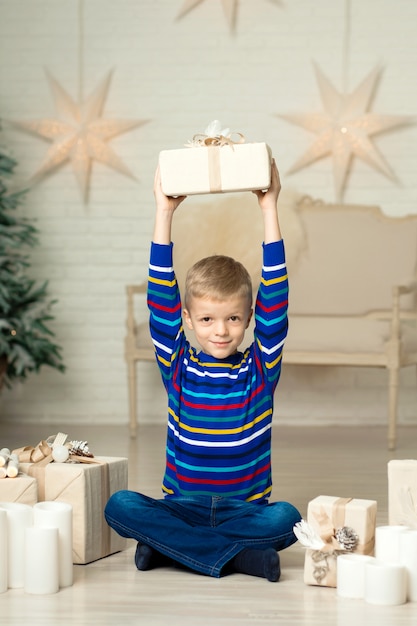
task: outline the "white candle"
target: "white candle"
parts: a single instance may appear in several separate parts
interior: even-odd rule
[[[73,561],[72,550],[73,542],[72,529],[73,525],[72,518],[72,506],[67,503],[56,501],[46,501],[35,504],[33,508],[34,514],[34,523],[35,527],[58,528],[59,544],[59,587],[65,587],[73,585]]]
[[[58,592],[59,588],[59,563],[58,548],[59,540],[57,528],[33,527],[26,528],[25,539],[25,565],[24,592],[31,594],[52,594]]]
[[[8,537],[7,541],[8,551],[8,588],[19,588],[24,586],[24,553],[25,529],[33,524],[33,515],[32,508],[28,505],[20,503],[0,502],[0,509],[5,509],[7,513],[7,527]]]
[[[0,467],[6,466],[10,455],[10,450],[7,448],[2,448],[0,451]]]
[[[412,602],[417,601],[417,530],[408,529],[408,530],[401,534],[400,543],[400,563],[406,568],[407,574],[407,599]]]
[[[14,454],[11,454],[7,465],[7,475],[8,477],[13,478],[17,477],[17,476],[19,472],[19,460],[18,455]]]
[[[382,605],[399,605],[406,603],[406,596],[407,580],[405,567],[396,563],[383,562],[376,560],[366,564],[365,575],[365,601],[371,604]]]
[[[406,526],[396,525],[392,525],[390,526],[380,526],[376,528],[375,535],[375,556],[378,560],[389,563],[400,563],[400,536],[407,528]]]
[[[7,511],[0,508],[0,593],[5,592],[8,588],[8,578],[7,553],[8,549],[7,544],[8,531],[7,526]]]
[[[342,554],[337,557],[337,595],[341,597],[350,598],[364,598],[365,594],[365,568],[366,564],[375,560],[374,557],[360,554]]]

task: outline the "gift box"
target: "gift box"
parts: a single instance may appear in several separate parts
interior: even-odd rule
[[[16,478],[4,478],[0,480],[0,502],[15,502],[32,506],[37,503],[38,499],[37,481],[32,477],[20,473]]]
[[[162,191],[169,196],[232,192],[268,189],[271,181],[271,148],[265,143],[245,143],[242,135],[238,132],[239,140],[235,142],[228,129],[222,131],[214,122],[205,131],[211,134],[196,135],[186,148],[160,151],[159,162]]]
[[[388,517],[390,525],[405,525],[413,528],[417,528],[417,460],[407,459],[402,460],[392,460],[388,462]]]
[[[110,529],[104,517],[104,508],[110,496],[115,492],[127,488],[128,480],[128,462],[126,458],[108,457],[95,457],[87,462],[74,462],[58,463],[52,462],[46,465],[31,463],[20,463],[21,470],[36,478],[38,485],[38,501],[59,501],[71,504],[73,509],[73,562],[77,564],[85,564],[125,549],[126,545],[126,540]]]
[[[307,512],[307,522],[324,544],[321,549],[307,549],[305,554],[304,575],[305,584],[332,587],[337,587],[337,558],[340,553],[352,553],[373,555],[374,551],[377,503],[373,500],[334,497],[321,495],[309,502]]]

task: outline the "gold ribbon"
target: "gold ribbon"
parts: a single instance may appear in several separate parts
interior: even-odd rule
[[[319,513],[313,512],[319,527],[319,535],[326,545],[319,551],[324,552],[332,552],[336,550],[341,550],[340,546],[335,537],[335,529],[340,528],[344,526],[346,505],[353,499],[351,498],[339,498],[332,504],[332,514],[330,519],[323,506],[320,509]]]
[[[210,146],[221,147],[227,145],[233,149],[234,145],[243,143],[245,142],[245,138],[243,134],[238,132],[234,132],[226,136],[221,135],[211,136],[204,134],[198,134],[194,135],[192,141],[187,143],[185,147],[206,147]],[[236,142],[231,138],[236,135],[240,138]]]
[[[187,147],[208,147],[208,153],[209,185],[210,192],[221,192],[222,188],[220,157],[219,149],[225,146],[228,146],[234,149],[234,145],[244,143],[245,139],[243,134],[235,132],[227,136],[220,135],[210,136],[203,134],[195,134],[192,141],[186,144]],[[240,138],[236,142],[231,138],[236,135]]]
[[[26,446],[13,450],[12,454],[16,454],[18,456],[19,462],[32,463],[37,464],[46,465],[52,461],[52,449],[45,440],[43,440],[38,443],[36,447],[30,446]]]

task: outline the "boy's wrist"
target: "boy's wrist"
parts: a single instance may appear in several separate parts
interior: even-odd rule
[[[155,219],[153,239],[155,243],[165,244],[169,244],[171,241],[171,233],[173,210],[157,209]]]

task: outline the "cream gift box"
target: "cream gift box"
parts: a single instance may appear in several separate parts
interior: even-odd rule
[[[307,522],[326,544],[321,550],[307,549],[305,554],[304,575],[305,584],[332,587],[337,587],[337,556],[341,553],[352,553],[373,555],[374,549],[377,506],[377,502],[373,500],[334,497],[321,495],[309,502],[307,512]],[[344,539],[347,545],[342,544]]]
[[[38,499],[37,481],[32,477],[20,473],[16,478],[4,478],[0,480],[0,501],[5,502],[15,502],[32,506],[37,503]]]
[[[231,192],[268,189],[271,181],[271,151],[267,143],[250,143],[230,144],[220,145],[206,145],[188,148],[161,151],[159,155],[159,161],[162,191],[169,196],[174,196]]]
[[[85,564],[125,549],[127,540],[121,537],[107,525],[103,512],[108,498],[115,492],[127,488],[128,480],[128,462],[126,458],[96,456],[89,462],[50,463],[43,466],[38,464],[24,463],[20,464],[21,469],[36,478],[38,485],[38,501],[56,501],[65,502],[73,506],[73,562],[77,564]]]
[[[402,460],[392,460],[388,462],[388,517],[390,525],[405,525],[411,527],[417,527],[417,460],[408,459]]]

